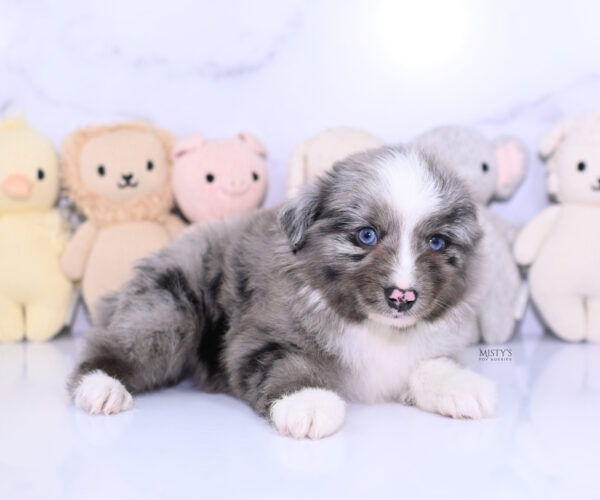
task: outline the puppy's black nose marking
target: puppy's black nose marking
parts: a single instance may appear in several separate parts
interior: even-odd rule
[[[122,177],[128,184],[133,177],[133,174],[126,174],[128,175],[122,174]]]
[[[417,299],[418,294],[416,290],[412,289],[401,289],[394,287],[387,287],[384,291],[388,305],[399,312],[404,312],[409,310],[413,306]]]

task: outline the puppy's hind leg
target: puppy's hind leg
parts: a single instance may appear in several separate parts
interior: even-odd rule
[[[134,277],[116,295],[112,295],[102,305],[103,323],[88,333],[84,350],[83,358],[69,379],[68,388],[77,406],[92,414],[112,414],[128,409],[132,406],[131,394],[172,384],[180,380],[189,364],[193,362],[198,342],[198,328],[201,323],[202,304],[199,294],[193,290],[183,271],[175,265],[170,265],[152,259],[139,266]]]

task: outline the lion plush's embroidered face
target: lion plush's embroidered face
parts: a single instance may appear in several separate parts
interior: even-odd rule
[[[142,123],[130,123],[80,129],[67,138],[63,147],[64,179],[69,194],[79,208],[88,218],[101,225],[134,220],[155,220],[167,216],[172,206],[172,194],[169,180],[171,167],[170,152],[172,145],[172,137],[164,131]]]
[[[168,160],[163,147],[158,138],[153,135],[139,131],[131,130],[123,130],[106,134],[90,140],[81,151],[80,172],[83,182],[93,191],[114,201],[122,201],[150,194],[159,190],[167,181],[169,173]]]

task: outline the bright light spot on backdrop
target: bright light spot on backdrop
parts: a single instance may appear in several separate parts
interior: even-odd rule
[[[390,61],[407,67],[428,69],[447,65],[460,54],[465,45],[468,29],[468,16],[465,1],[443,0],[384,0],[378,10],[376,27],[386,54]]]

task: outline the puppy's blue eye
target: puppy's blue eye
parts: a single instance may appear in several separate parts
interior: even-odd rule
[[[446,244],[446,243],[445,239],[441,236],[437,235],[435,235],[430,238],[429,242],[429,246],[433,251],[438,252],[445,248]]]
[[[377,236],[375,230],[372,228],[367,227],[362,229],[358,232],[358,238],[361,243],[365,245],[371,246],[377,244]]]

